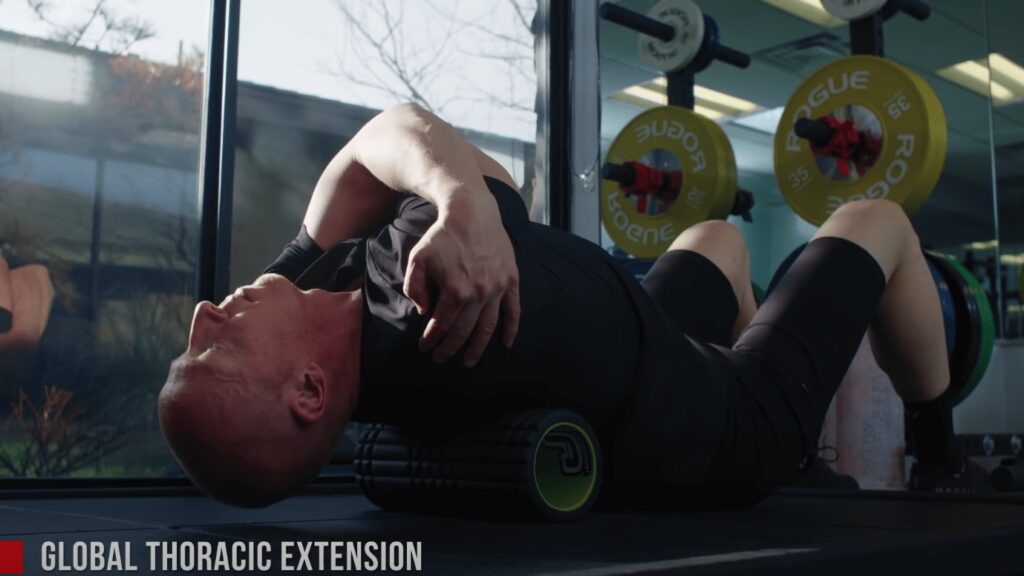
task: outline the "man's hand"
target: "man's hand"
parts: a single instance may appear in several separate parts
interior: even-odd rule
[[[417,307],[421,315],[432,314],[420,343],[422,351],[432,351],[435,362],[446,362],[467,344],[463,362],[468,367],[474,366],[479,360],[497,327],[500,314],[502,322],[501,338],[505,347],[511,347],[518,332],[520,315],[519,278],[513,247],[503,226],[494,196],[482,190],[460,196],[448,205],[439,207],[439,217],[411,251],[404,286],[404,293]],[[436,294],[436,302],[431,306],[431,286]]]
[[[47,269],[40,265],[30,265],[8,270],[4,261],[1,270],[7,273],[11,289],[11,300],[13,325],[10,331],[0,335],[0,351],[11,349],[29,348],[36,345],[40,340],[48,322],[54,298],[54,288]]]
[[[438,218],[412,250],[407,267],[404,291],[422,315],[432,315],[421,340],[421,349],[433,352],[434,360],[444,363],[465,346],[464,364],[471,367],[480,359],[501,318],[503,343],[510,348],[518,331],[520,313],[518,275],[512,245],[502,225],[496,202],[485,186],[484,175],[497,178],[514,187],[514,181],[499,164],[468,142],[454,127],[432,113],[412,104],[394,106],[380,113],[358,131],[332,161],[318,183],[304,218],[305,230],[318,245],[327,248],[350,238],[364,236],[386,223],[393,214],[396,191],[412,192],[437,206]]]

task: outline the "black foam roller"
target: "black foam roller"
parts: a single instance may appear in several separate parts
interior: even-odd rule
[[[596,436],[587,423],[575,413],[562,410],[532,410],[512,413],[486,425],[458,431],[409,430],[381,424],[370,424],[361,435],[354,458],[357,482],[370,500],[385,510],[460,516],[477,516],[561,521],[573,519],[585,513],[593,504],[598,492],[603,468]]]

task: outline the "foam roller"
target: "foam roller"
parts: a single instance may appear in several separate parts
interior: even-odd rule
[[[360,436],[354,460],[357,482],[367,497],[376,505],[386,510],[430,514],[558,521],[572,520],[586,513],[594,503],[600,487],[603,468],[597,438],[590,426],[578,415],[565,410],[532,410],[511,413],[486,425],[455,431],[408,430],[381,424],[368,425]]]

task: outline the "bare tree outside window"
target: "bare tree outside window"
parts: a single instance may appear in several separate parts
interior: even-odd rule
[[[532,130],[536,84],[532,19],[536,8],[536,0],[504,0],[500,2],[473,2],[453,0],[383,0],[372,2],[361,0],[333,0],[346,26],[346,40],[331,70],[344,81],[369,90],[396,102],[414,102],[458,124],[469,106],[483,106],[491,115],[505,115]]]
[[[51,0],[25,0],[41,21],[47,24],[50,29],[50,38],[74,47],[82,47],[121,55],[127,53],[135,44],[155,36],[156,32],[152,23],[133,16],[126,16],[110,6],[108,0],[96,0],[92,6],[79,13],[68,15],[67,6],[55,6]]]

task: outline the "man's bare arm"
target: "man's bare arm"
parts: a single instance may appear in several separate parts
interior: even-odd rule
[[[388,221],[393,215],[395,190],[417,194],[438,206],[438,219],[411,252],[405,282],[405,292],[423,314],[432,314],[420,343],[423,350],[432,350],[436,361],[446,361],[466,345],[464,360],[467,365],[475,364],[496,329],[500,315],[503,319],[502,340],[510,347],[518,330],[519,315],[518,272],[510,240],[503,229],[496,202],[484,183],[483,175],[495,177],[514,187],[511,177],[495,162],[465,140],[454,128],[433,114],[410,104],[385,110],[364,126],[331,162],[319,180],[303,221],[308,234],[323,248],[354,237],[363,236]]]
[[[350,238],[364,236],[392,218],[395,191],[405,191],[419,195],[437,205],[440,211],[446,211],[466,197],[488,198],[482,177],[486,175],[500,180],[515,188],[514,181],[501,165],[468,142],[450,125],[438,117],[414,105],[400,105],[385,110],[369,121],[332,160],[321,176],[308,206],[303,222],[309,234],[320,247],[327,248]]]

